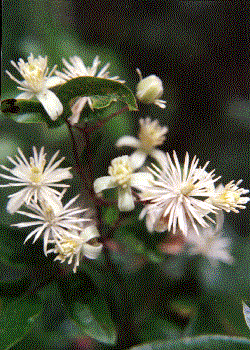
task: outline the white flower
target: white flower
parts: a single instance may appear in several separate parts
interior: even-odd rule
[[[100,236],[96,226],[93,225],[79,231],[77,230],[72,230],[70,237],[67,232],[58,239],[49,241],[47,242],[54,244],[54,248],[47,251],[47,253],[52,253],[58,254],[54,260],[60,260],[62,264],[68,258],[68,264],[72,263],[73,259],[75,259],[73,271],[76,272],[77,266],[79,266],[79,262],[82,255],[90,259],[96,259],[101,252],[102,248],[102,244],[97,242],[97,238]]]
[[[47,248],[48,240],[57,240],[66,235],[66,234],[70,237],[75,235],[70,233],[70,231],[75,230],[82,231],[81,223],[85,221],[91,221],[85,218],[81,218],[78,216],[88,209],[81,209],[78,207],[69,208],[76,200],[79,196],[79,195],[71,199],[64,207],[60,201],[56,202],[48,200],[42,200],[39,204],[33,201],[26,207],[32,212],[20,211],[16,212],[35,220],[28,222],[24,222],[12,225],[20,228],[32,226],[38,226],[25,239],[24,244],[28,240],[33,236],[35,236],[33,242],[34,244],[38,238],[43,234],[44,246],[44,252],[47,256]]]
[[[164,143],[165,139],[165,135],[168,131],[168,127],[160,127],[158,120],[150,121],[152,120],[148,117],[145,119],[140,119],[139,122],[140,123],[139,140],[134,137],[130,136],[124,136],[119,139],[116,143],[117,147],[129,146],[138,149],[130,156],[131,162],[134,168],[138,168],[143,165],[148,155],[156,159],[159,163],[166,162],[166,156],[164,152],[156,148]]]
[[[137,68],[136,70],[139,75],[140,79],[140,81],[137,85],[137,90],[136,95],[139,101],[140,101],[147,104],[153,103],[161,108],[165,108],[166,106],[166,101],[158,99],[162,96],[163,92],[163,87],[161,79],[155,75],[151,75],[145,78],[142,78],[142,76],[141,71]]]
[[[193,229],[190,229],[187,238],[187,243],[191,246],[189,249],[189,253],[192,255],[201,254],[206,257],[207,257],[210,262],[212,266],[216,266],[219,260],[225,263],[232,264],[234,259],[230,254],[228,249],[230,246],[230,239],[221,236],[220,231],[223,225],[223,212],[221,217],[220,215],[216,227],[200,228],[199,231],[199,235],[196,234]]]
[[[101,61],[99,61],[99,57],[97,55],[93,61],[92,67],[86,67],[81,58],[77,56],[69,57],[71,64],[67,62],[64,58],[62,59],[63,63],[67,69],[63,69],[64,73],[56,71],[56,75],[65,80],[70,80],[74,78],[81,77],[89,76],[102,78],[116,81],[123,83],[126,81],[119,80],[119,76],[111,77],[109,75],[108,69],[111,63],[108,63],[97,73],[98,66],[100,65]],[[72,124],[78,123],[81,113],[87,102],[92,110],[93,110],[91,97],[83,97],[79,97],[72,107],[72,115],[69,119]]]
[[[153,180],[153,176],[149,173],[141,172],[133,173],[133,168],[130,161],[129,157],[126,155],[121,157],[116,158],[111,161],[111,165],[108,169],[109,176],[99,178],[94,181],[94,189],[96,193],[98,193],[106,189],[118,187],[118,207],[120,211],[130,211],[134,209],[134,200],[132,194],[131,187],[137,188],[144,185],[146,186],[149,185],[151,180]]]
[[[4,185],[0,185],[0,187],[25,187],[14,194],[9,195],[10,199],[7,205],[7,211],[14,214],[20,207],[24,203],[29,204],[33,197],[36,203],[38,199],[52,199],[56,200],[56,196],[60,196],[60,192],[50,187],[67,187],[70,185],[62,184],[58,184],[59,181],[72,178],[69,168],[57,168],[64,159],[64,157],[54,163],[55,160],[59,153],[59,150],[55,153],[49,162],[46,167],[46,153],[44,153],[44,147],[42,147],[39,154],[38,153],[36,147],[33,147],[34,156],[30,157],[30,161],[28,161],[19,147],[18,150],[20,157],[16,155],[16,161],[10,157],[7,158],[15,166],[12,170],[1,164],[0,167],[11,174],[12,176],[0,174],[0,177],[15,182]]]
[[[55,71],[56,65],[48,75],[49,70],[47,66],[47,56],[44,57],[38,56],[38,58],[34,58],[32,53],[28,58],[28,62],[26,64],[21,58],[16,64],[13,60],[11,63],[19,72],[24,79],[25,80],[21,81],[17,80],[9,71],[6,71],[10,78],[20,85],[17,89],[25,91],[17,96],[16,99],[30,99],[35,96],[42,104],[44,108],[52,120],[56,120],[63,112],[63,105],[55,94],[48,89],[61,84],[65,81],[56,76],[52,77],[52,76]]]
[[[166,230],[176,232],[177,225],[184,235],[188,235],[188,227],[190,226],[198,233],[197,223],[204,227],[209,226],[205,219],[213,220],[207,215],[214,212],[215,207],[211,204],[205,201],[213,192],[211,185],[218,179],[213,179],[213,170],[209,173],[205,171],[208,161],[203,168],[197,168],[198,160],[195,156],[189,167],[189,156],[187,152],[186,155],[184,165],[182,170],[176,154],[174,150],[173,154],[175,165],[172,161],[168,153],[167,154],[168,164],[161,170],[152,163],[152,168],[147,168],[155,177],[151,187],[140,187],[142,192],[140,196],[141,200],[147,202],[139,217],[141,219],[147,214],[149,218],[146,223],[149,231],[156,230],[162,232]]]
[[[241,195],[248,193],[250,191],[242,188],[237,187],[242,181],[243,180],[239,180],[235,185],[234,180],[230,182],[224,187],[221,183],[218,187],[217,187],[214,193],[207,201],[213,204],[216,208],[225,210],[227,212],[233,211],[236,213],[240,212],[236,209],[245,209],[245,205],[250,199],[249,197],[241,197]]]

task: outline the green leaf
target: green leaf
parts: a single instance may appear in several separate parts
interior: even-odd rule
[[[37,300],[25,300],[20,298],[13,300],[9,301],[1,299],[0,314],[0,343],[2,349],[8,349],[15,344],[21,340],[31,331],[35,324],[36,320],[40,314],[42,307],[41,303]]]
[[[7,99],[1,102],[1,111],[8,116],[13,120],[19,123],[47,123],[49,127],[54,127],[59,125],[62,121],[55,121],[57,122],[52,121],[44,109],[42,105],[39,101],[26,100],[22,99]]]
[[[137,110],[137,105],[136,100],[133,94],[129,88],[123,84],[113,80],[93,77],[81,77],[72,79],[59,87],[57,91],[55,90],[58,97],[64,105],[69,103],[73,99],[79,96],[87,96],[93,98],[93,108],[103,108],[109,106],[112,101],[122,101],[128,105],[129,110]]]
[[[130,348],[130,350],[236,350],[234,349],[241,350],[250,350],[250,340],[243,338],[230,337],[217,335],[205,335],[200,337],[188,338],[184,338],[179,340],[171,341],[159,341],[151,343],[145,344]]]
[[[92,296],[90,293],[88,300],[84,302],[77,301],[71,305],[71,312],[70,312],[72,320],[77,324],[84,333],[97,340],[103,343],[114,345],[116,341],[116,332],[111,317],[110,311],[107,305],[105,300],[100,295],[92,293]]]

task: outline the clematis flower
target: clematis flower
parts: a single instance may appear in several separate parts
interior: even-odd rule
[[[30,158],[29,163],[28,161],[19,147],[18,150],[19,156],[16,156],[16,161],[10,157],[7,159],[16,167],[10,169],[3,165],[0,165],[2,169],[10,173],[12,176],[0,174],[0,177],[8,180],[15,181],[4,185],[0,185],[0,187],[25,187],[14,194],[9,195],[10,200],[8,202],[6,210],[12,214],[18,210],[24,203],[29,204],[32,198],[36,202],[43,199],[57,202],[61,193],[53,188],[52,187],[64,188],[69,187],[69,185],[63,184],[58,184],[59,181],[72,178],[70,171],[71,168],[57,168],[65,158],[65,156],[53,163],[60,152],[58,151],[54,154],[46,167],[46,153],[44,153],[44,147],[42,147],[39,154],[38,153],[36,147],[33,147],[33,152],[34,156]]]
[[[146,104],[150,104],[152,103],[156,105],[161,108],[166,108],[166,101],[158,99],[162,96],[163,92],[163,87],[161,79],[155,75],[151,75],[145,78],[142,78],[142,76],[141,71],[137,68],[136,70],[139,76],[140,80],[140,81],[137,85],[136,97],[137,97],[139,101]]]
[[[133,173],[134,169],[131,164],[129,157],[127,155],[120,157],[116,158],[111,161],[111,165],[108,169],[109,176],[99,178],[94,181],[94,190],[97,194],[103,190],[118,187],[118,207],[120,211],[130,211],[134,209],[134,201],[131,189],[131,187],[137,188],[144,185],[149,187],[151,179],[153,181],[153,177],[150,173],[142,172]]]
[[[140,123],[139,140],[131,136],[124,136],[119,139],[116,143],[117,147],[129,146],[137,149],[130,157],[131,162],[133,167],[137,168],[141,167],[144,163],[148,155],[149,155],[157,160],[160,165],[162,162],[166,163],[166,156],[164,152],[156,148],[164,143],[165,139],[165,135],[168,131],[168,128],[166,126],[162,127],[159,124],[158,120],[150,121],[152,120],[148,117],[145,119],[140,119],[139,122]]]
[[[230,240],[226,237],[222,237],[220,232],[222,228],[223,224],[223,220],[224,214],[221,212],[222,215],[217,216],[217,222],[216,227],[211,226],[207,228],[200,227],[198,236],[191,228],[189,231],[186,240],[190,246],[188,251],[190,255],[195,255],[200,254],[208,258],[212,266],[216,266],[219,260],[228,264],[232,264],[234,260],[229,251],[230,244]]]
[[[28,58],[28,62],[26,64],[21,58],[16,64],[13,60],[11,63],[18,71],[24,79],[23,81],[20,81],[13,76],[10,72],[6,70],[6,72],[12,80],[19,84],[18,89],[25,91],[18,95],[15,99],[30,99],[35,97],[39,100],[50,117],[54,121],[62,114],[63,110],[63,106],[59,99],[50,89],[65,82],[61,78],[54,76],[52,76],[56,69],[56,65],[48,75],[49,70],[47,66],[47,56],[44,57],[38,56],[38,58],[34,58],[32,53]]]
[[[79,265],[81,257],[84,256],[90,259],[96,259],[101,252],[102,248],[102,244],[98,243],[97,239],[100,235],[95,225],[91,225],[80,231],[78,230],[72,230],[70,237],[67,231],[56,240],[49,240],[48,243],[50,244],[54,244],[54,248],[47,251],[47,253],[53,253],[58,254],[54,260],[58,260],[62,263],[68,259],[68,264],[71,264],[73,260],[75,260],[73,270],[74,273]]]
[[[69,58],[70,63],[63,58],[62,61],[66,68],[63,68],[64,74],[63,72],[55,71],[56,75],[65,81],[71,80],[71,79],[79,77],[83,77],[87,76],[96,77],[112,80],[122,83],[126,81],[119,79],[119,76],[110,77],[108,70],[110,63],[107,63],[97,74],[97,69],[101,62],[97,55],[93,61],[92,67],[86,67],[81,58],[77,56],[74,56]],[[91,97],[83,96],[85,97],[79,97],[76,101],[72,107],[72,115],[69,119],[72,124],[78,123],[81,113],[87,102],[89,106],[93,111],[93,109]]]
[[[238,214],[239,210],[237,209],[245,209],[245,205],[250,199],[249,197],[242,197],[242,195],[249,193],[249,190],[244,189],[238,187],[242,180],[239,180],[235,185],[234,180],[230,182],[225,186],[225,187],[221,184],[217,187],[214,193],[211,197],[209,197],[207,201],[213,204],[216,208],[224,210],[227,212],[233,211]]]
[[[40,203],[36,203],[33,199],[27,207],[30,211],[16,211],[20,214],[33,219],[33,221],[14,224],[12,225],[21,228],[25,228],[33,226],[37,226],[26,238],[24,242],[25,244],[31,237],[35,236],[33,242],[34,244],[40,236],[43,236],[44,246],[44,252],[46,256],[48,252],[47,247],[49,240],[61,241],[59,240],[66,236],[70,238],[75,236],[75,232],[71,233],[73,230],[78,231],[82,230],[80,223],[90,221],[90,219],[80,217],[80,214],[84,213],[87,209],[82,209],[78,207],[71,207],[79,196],[79,195],[71,199],[65,206],[60,202],[49,201],[49,199],[40,201]]]
[[[186,155],[183,170],[181,167],[175,151],[173,154],[175,165],[172,161],[168,153],[167,154],[168,164],[161,169],[153,164],[147,169],[155,176],[155,180],[151,183],[151,187],[144,186],[139,189],[143,192],[140,195],[141,200],[147,202],[138,219],[142,219],[147,214],[146,224],[149,231],[155,230],[162,232],[166,230],[176,232],[177,226],[186,237],[190,226],[199,235],[197,223],[203,227],[210,227],[205,219],[212,221],[208,214],[212,213],[216,213],[216,209],[212,204],[205,201],[208,197],[212,195],[214,191],[214,183],[218,179],[214,179],[213,170],[209,173],[205,171],[208,161],[203,168],[197,167],[199,161],[195,156],[189,166],[189,156],[187,152]]]

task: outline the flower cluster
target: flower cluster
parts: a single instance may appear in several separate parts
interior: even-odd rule
[[[195,156],[191,162],[189,160],[189,154],[186,153],[184,164],[182,168],[175,151],[173,153],[174,162],[168,154],[154,147],[162,144],[165,138],[164,134],[168,131],[167,127],[160,127],[157,120],[151,121],[150,117],[144,120],[140,118],[139,140],[131,136],[123,136],[116,142],[116,146],[130,146],[138,149],[129,157],[127,156],[120,157],[113,160],[109,169],[110,177],[103,177],[96,180],[94,184],[94,188],[97,193],[105,189],[118,186],[120,191],[126,192],[132,186],[140,190],[140,200],[146,204],[140,215],[141,220],[146,214],[146,224],[149,231],[157,231],[162,232],[167,230],[175,233],[177,226],[186,237],[190,229],[199,234],[201,228],[208,228],[213,220],[210,214],[216,214],[221,210],[237,212],[237,208],[245,208],[244,204],[248,202],[250,198],[240,196],[250,192],[237,186],[242,182],[238,181],[235,185],[233,181],[225,186],[219,185],[216,189],[215,184],[219,177],[215,178],[214,171],[206,172],[209,161],[202,167],[198,167],[199,159]],[[159,167],[154,164],[147,168],[147,172],[143,172],[135,173],[133,180],[130,179],[131,175],[131,168],[135,170],[143,165],[146,159],[147,155],[149,155],[157,160]],[[118,192],[118,201],[120,210],[126,210],[122,203],[126,203],[125,197],[123,198],[122,192]],[[133,183],[135,179],[140,177],[140,182]],[[129,204],[129,211],[134,208],[133,204]]]
[[[10,173],[12,176],[0,174],[2,178],[13,181],[0,187],[15,187],[20,186],[24,188],[11,195],[7,205],[7,210],[12,214],[16,212],[33,220],[12,225],[20,228],[37,226],[26,238],[24,243],[32,237],[34,237],[33,244],[39,237],[43,237],[45,255],[52,252],[58,254],[55,260],[59,259],[62,262],[68,259],[69,264],[75,259],[73,271],[75,272],[80,260],[81,254],[92,259],[98,257],[103,245],[97,242],[99,234],[95,226],[90,219],[81,216],[88,209],[82,209],[74,205],[75,201],[79,196],[74,197],[65,205],[62,204],[62,198],[65,193],[66,189],[69,185],[57,183],[63,180],[73,178],[68,168],[57,168],[65,158],[55,161],[59,151],[55,153],[46,166],[46,157],[43,146],[38,154],[36,147],[33,147],[33,154],[29,163],[22,151],[18,149],[19,156],[16,156],[16,161],[10,157],[7,158],[16,166],[11,170],[5,166],[1,165],[2,169]],[[29,211],[18,210],[24,203]],[[52,187],[59,187],[64,188],[62,193]],[[48,244],[55,246],[48,250]]]
[[[108,175],[95,179],[93,185],[95,193],[100,197],[102,191],[116,187],[118,196],[118,207],[120,211],[132,211],[135,207],[135,200],[144,205],[138,219],[145,219],[148,232],[156,231],[161,232],[168,231],[172,233],[181,232],[187,243],[191,245],[190,254],[202,254],[208,257],[213,264],[215,259],[230,263],[232,259],[228,251],[229,240],[220,236],[224,215],[222,211],[238,213],[250,199],[246,195],[249,191],[239,187],[242,180],[229,182],[226,186],[214,184],[221,178],[216,177],[213,170],[207,171],[209,161],[202,166],[199,165],[199,160],[195,155],[191,161],[187,151],[182,165],[174,150],[173,157],[159,149],[165,141],[168,128],[160,125],[159,121],[147,117],[139,120],[138,138],[126,135],[117,140],[116,147],[131,147],[136,149],[130,156],[124,155],[113,159],[108,169]],[[58,150],[47,164],[43,146],[39,152],[33,146],[33,156],[28,161],[20,148],[15,159],[7,157],[14,166],[13,170],[1,164],[1,169],[8,173],[0,174],[0,178],[11,181],[1,187],[23,187],[18,191],[10,195],[6,210],[12,214],[16,212],[34,220],[29,222],[14,224],[19,228],[37,226],[27,237],[25,242],[34,236],[34,243],[39,237],[43,237],[45,255],[52,252],[57,254],[55,260],[74,262],[74,273],[83,255],[94,260],[99,254],[103,246],[97,240],[99,234],[95,225],[83,215],[87,211],[75,205],[78,195],[63,206],[62,200],[68,185],[60,182],[72,178],[69,168],[58,168],[64,158],[57,160]],[[56,120],[63,112],[63,105],[52,88],[79,77],[93,77],[112,80],[121,84],[125,83],[117,76],[111,77],[109,71],[109,62],[97,72],[101,63],[98,56],[95,57],[91,67],[86,67],[81,58],[77,56],[70,57],[69,62],[63,58],[63,72],[59,72],[55,65],[50,74],[47,65],[47,57],[34,58],[31,53],[26,64],[21,58],[17,64],[11,61],[12,65],[17,69],[24,80],[20,81],[7,71],[10,78],[20,85],[17,89],[24,90],[16,99],[30,99],[34,97],[39,100],[52,120]],[[141,103],[154,104],[161,108],[166,108],[166,101],[160,99],[163,94],[163,85],[161,79],[154,74],[142,79],[141,71],[137,69],[140,79],[136,89],[136,97]],[[83,109],[87,104],[93,111],[93,96],[73,96],[68,126],[71,127],[78,122]],[[157,162],[147,167],[143,167],[149,156]],[[28,211],[19,210],[22,205],[27,205]],[[83,181],[90,182],[83,176]],[[77,143],[73,142],[76,148]],[[91,188],[89,193],[93,193]]]

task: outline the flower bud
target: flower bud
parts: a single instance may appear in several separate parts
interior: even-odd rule
[[[137,90],[136,95],[139,101],[140,101],[147,104],[153,103],[157,105],[162,108],[165,108],[165,101],[159,100],[163,93],[163,87],[161,79],[155,75],[151,75],[143,79],[141,73],[139,69],[137,69],[137,71],[140,77],[140,81],[137,86]]]

